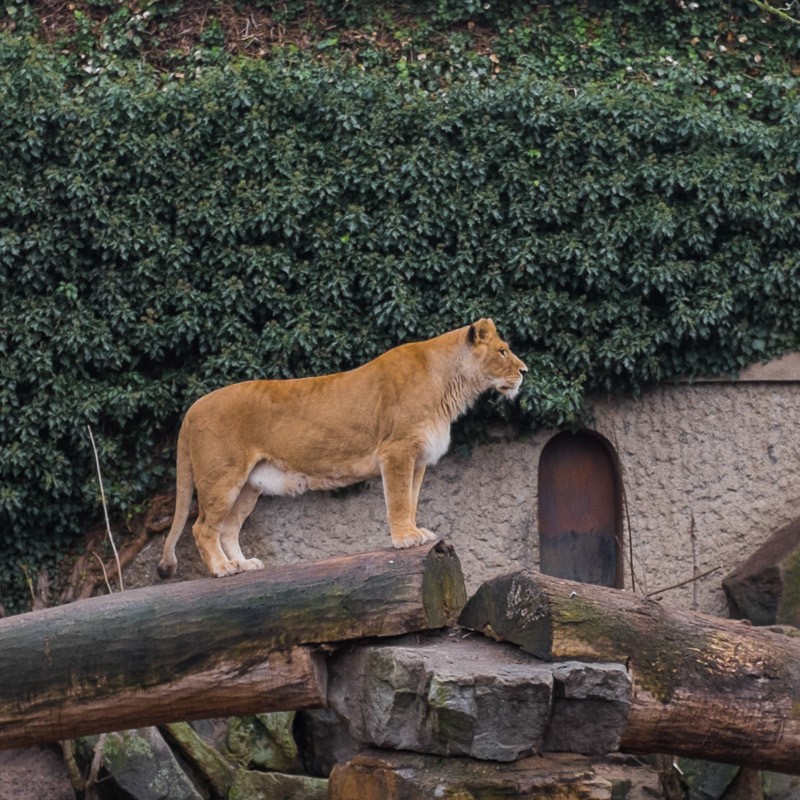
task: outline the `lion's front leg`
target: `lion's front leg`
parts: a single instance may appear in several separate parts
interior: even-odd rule
[[[418,510],[418,504],[421,487],[424,477],[426,468],[424,464],[422,465],[416,464],[414,469],[412,483],[412,518],[416,521]]]
[[[436,535],[427,529],[416,527],[416,508],[419,490],[424,474],[424,468],[417,468],[414,453],[398,449],[384,455],[381,462],[381,471],[388,519],[393,546],[399,549],[412,547],[436,539]]]

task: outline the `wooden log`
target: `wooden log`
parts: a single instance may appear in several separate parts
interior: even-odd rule
[[[579,756],[560,754],[527,757],[511,763],[501,763],[463,758],[423,755],[415,753],[370,750],[356,756],[348,763],[335,765],[329,780],[329,800],[419,800],[423,798],[468,798],[472,800],[497,800],[501,798],[514,798],[518,800],[612,800],[612,788],[609,782],[595,775],[590,760]]]
[[[240,665],[236,658],[221,657],[212,665],[204,666],[171,680],[166,672],[157,683],[139,682],[139,676],[121,675],[118,667],[112,683],[100,672],[112,659],[99,657],[98,671],[91,672],[84,665],[73,687],[63,687],[59,695],[36,687],[30,699],[26,696],[0,702],[0,749],[73,738],[89,734],[143,727],[177,721],[217,717],[286,709],[319,707],[325,705],[327,676],[322,655],[307,647],[297,647],[290,650],[267,653],[250,663]],[[60,659],[55,663],[65,667],[65,661]],[[0,654],[0,665],[6,661]]]
[[[644,597],[617,590],[567,581],[529,572],[518,572],[486,582],[468,602],[459,623],[500,640],[514,642],[538,658],[604,660],[627,664],[635,690],[619,748],[627,751],[677,754],[800,774],[800,639],[728,620],[670,609]]]
[[[227,797],[233,781],[234,768],[220,753],[217,749],[208,744],[192,727],[189,723],[181,722],[167,724],[160,729],[161,734],[170,745],[184,760],[190,764],[196,775],[200,776],[202,780],[210,786],[214,793],[220,797]]]
[[[454,550],[442,542],[402,551],[387,550],[253,572],[222,579],[208,579],[148,587],[0,620],[0,749],[100,732],[212,716],[307,708],[326,704],[326,674],[310,645],[373,636],[387,636],[442,627],[453,622],[465,600],[463,577]]]

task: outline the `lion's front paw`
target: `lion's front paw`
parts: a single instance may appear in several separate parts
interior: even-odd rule
[[[243,560],[231,560],[220,562],[212,571],[215,577],[225,577],[247,571],[262,569],[264,568],[263,562],[257,558],[252,558]]]
[[[215,577],[225,577],[236,574],[242,571],[238,562],[227,560],[229,561],[220,561],[211,571]]]
[[[427,529],[421,528],[420,531],[423,535],[422,543],[434,541],[438,538],[437,534]]]
[[[393,546],[397,549],[404,549],[420,545],[424,543],[432,541],[437,538],[436,534],[424,528],[414,528],[400,535],[392,535],[392,540]]]
[[[248,571],[262,569],[264,568],[264,563],[260,559],[256,558],[251,558],[243,561],[236,562],[238,567],[239,567],[239,571]]]

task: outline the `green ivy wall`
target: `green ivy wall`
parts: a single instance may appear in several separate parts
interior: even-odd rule
[[[617,63],[618,79],[598,79],[589,52],[583,78],[540,70],[541,51],[514,40],[514,67],[421,75],[421,59],[368,68],[350,58],[322,61],[297,52],[260,60],[221,58],[186,77],[168,76],[137,61],[87,77],[70,59],[20,33],[0,37],[0,599],[9,611],[21,607],[25,575],[54,562],[100,510],[87,424],[97,437],[112,514],[121,520],[170,479],[173,442],[182,411],[199,395],[223,384],[249,378],[309,375],[350,368],[405,340],[427,337],[490,315],[532,370],[514,414],[523,425],[566,424],[580,419],[583,397],[594,390],[633,391],[683,375],[728,372],[797,345],[800,323],[800,95],[790,73],[717,86],[698,80],[698,64],[668,69],[660,79],[637,80],[629,63]],[[486,417],[506,413],[485,402],[471,418],[475,436]]]

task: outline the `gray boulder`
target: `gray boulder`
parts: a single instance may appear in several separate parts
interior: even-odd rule
[[[723,583],[731,617],[749,619],[754,625],[771,625],[776,623],[800,626],[800,518],[776,532],[748,558],[724,578]]]
[[[345,722],[332,709],[311,709],[296,713],[294,732],[305,771],[309,775],[317,777],[328,777],[335,764],[348,761],[356,755],[361,748],[351,735]]]
[[[589,755],[602,755],[617,751],[630,706],[632,689],[632,683],[625,667],[620,664],[572,662],[563,662],[552,665],[555,684],[555,694],[552,719],[548,730],[544,749],[550,751],[571,752]]]
[[[348,721],[351,735],[360,742],[380,747],[444,755],[457,755],[489,760],[512,761],[541,749],[550,715],[553,684],[552,668],[512,647],[458,634],[433,638],[407,637],[393,643],[354,647],[336,655],[330,665],[329,704]]]
[[[204,800],[201,795],[181,768],[168,745],[156,728],[151,727],[107,734],[104,745],[104,767],[108,776],[106,782],[119,795],[137,800]]]

